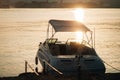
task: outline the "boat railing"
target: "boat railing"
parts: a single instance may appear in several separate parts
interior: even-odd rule
[[[39,76],[38,72],[29,64],[27,60],[25,60],[25,73],[27,73],[28,66],[37,76]],[[44,64],[46,64],[52,69],[58,73],[60,74],[64,74],[63,73],[54,67],[45,60],[43,60]],[[43,71],[44,73],[46,72],[44,71]]]

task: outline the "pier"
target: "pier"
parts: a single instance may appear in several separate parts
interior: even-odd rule
[[[98,79],[97,77],[97,79],[94,77],[89,77],[91,76],[87,77],[83,75],[82,77],[85,77],[85,79],[81,78],[83,79],[79,79],[78,77],[74,76],[69,76],[59,75],[45,74],[41,72],[36,72],[36,70],[30,65],[31,64],[27,62],[29,61],[25,60],[25,72],[21,73],[17,76],[2,77],[0,77],[0,80],[101,80],[103,79]],[[103,80],[119,80],[120,78],[120,73],[106,73],[105,75],[105,79]],[[31,72],[27,72],[28,67],[29,68],[31,69]]]

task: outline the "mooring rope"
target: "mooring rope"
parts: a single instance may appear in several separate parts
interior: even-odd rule
[[[55,71],[62,75],[63,73],[54,67],[45,60],[43,60],[47,65]]]
[[[26,61],[28,66],[38,77],[39,75],[33,68],[25,59],[25,63]]]
[[[107,65],[120,72],[120,70],[114,67],[106,62],[102,60],[102,61]]]

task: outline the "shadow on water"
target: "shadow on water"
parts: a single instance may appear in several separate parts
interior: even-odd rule
[[[40,73],[40,74],[38,77],[36,74],[32,73],[22,73],[20,74],[18,75],[20,76],[8,77],[1,77],[0,80],[77,80],[75,79],[79,80],[77,78],[70,76],[66,77],[62,76],[54,76],[49,74],[45,75]],[[105,80],[120,80],[120,73],[106,73],[105,76]],[[93,80],[93,79],[88,78],[90,79],[88,80]],[[98,80],[99,79],[94,79],[94,80]],[[85,75],[85,77],[86,77],[86,76]],[[80,78],[80,80],[81,80],[81,79]],[[82,80],[83,80],[83,79],[82,78]],[[85,80],[86,80],[86,79],[85,78]]]

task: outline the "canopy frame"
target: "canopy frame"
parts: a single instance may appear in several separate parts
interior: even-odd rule
[[[92,48],[93,46],[93,41],[92,37],[93,39],[92,35],[93,35],[91,30],[85,26],[85,25],[81,23],[76,21],[64,20],[49,20],[47,31],[47,39],[52,38],[53,38],[56,32],[74,32],[79,31],[83,32],[83,38],[86,37],[87,41],[87,43],[91,45]],[[90,32],[90,38],[88,38],[87,32]],[[75,24],[77,24],[77,28],[73,29],[75,26]],[[52,29],[50,33],[50,26]],[[70,25],[71,29],[68,29]],[[66,28],[61,27],[63,26],[66,27]],[[67,27],[66,26],[67,24]]]

